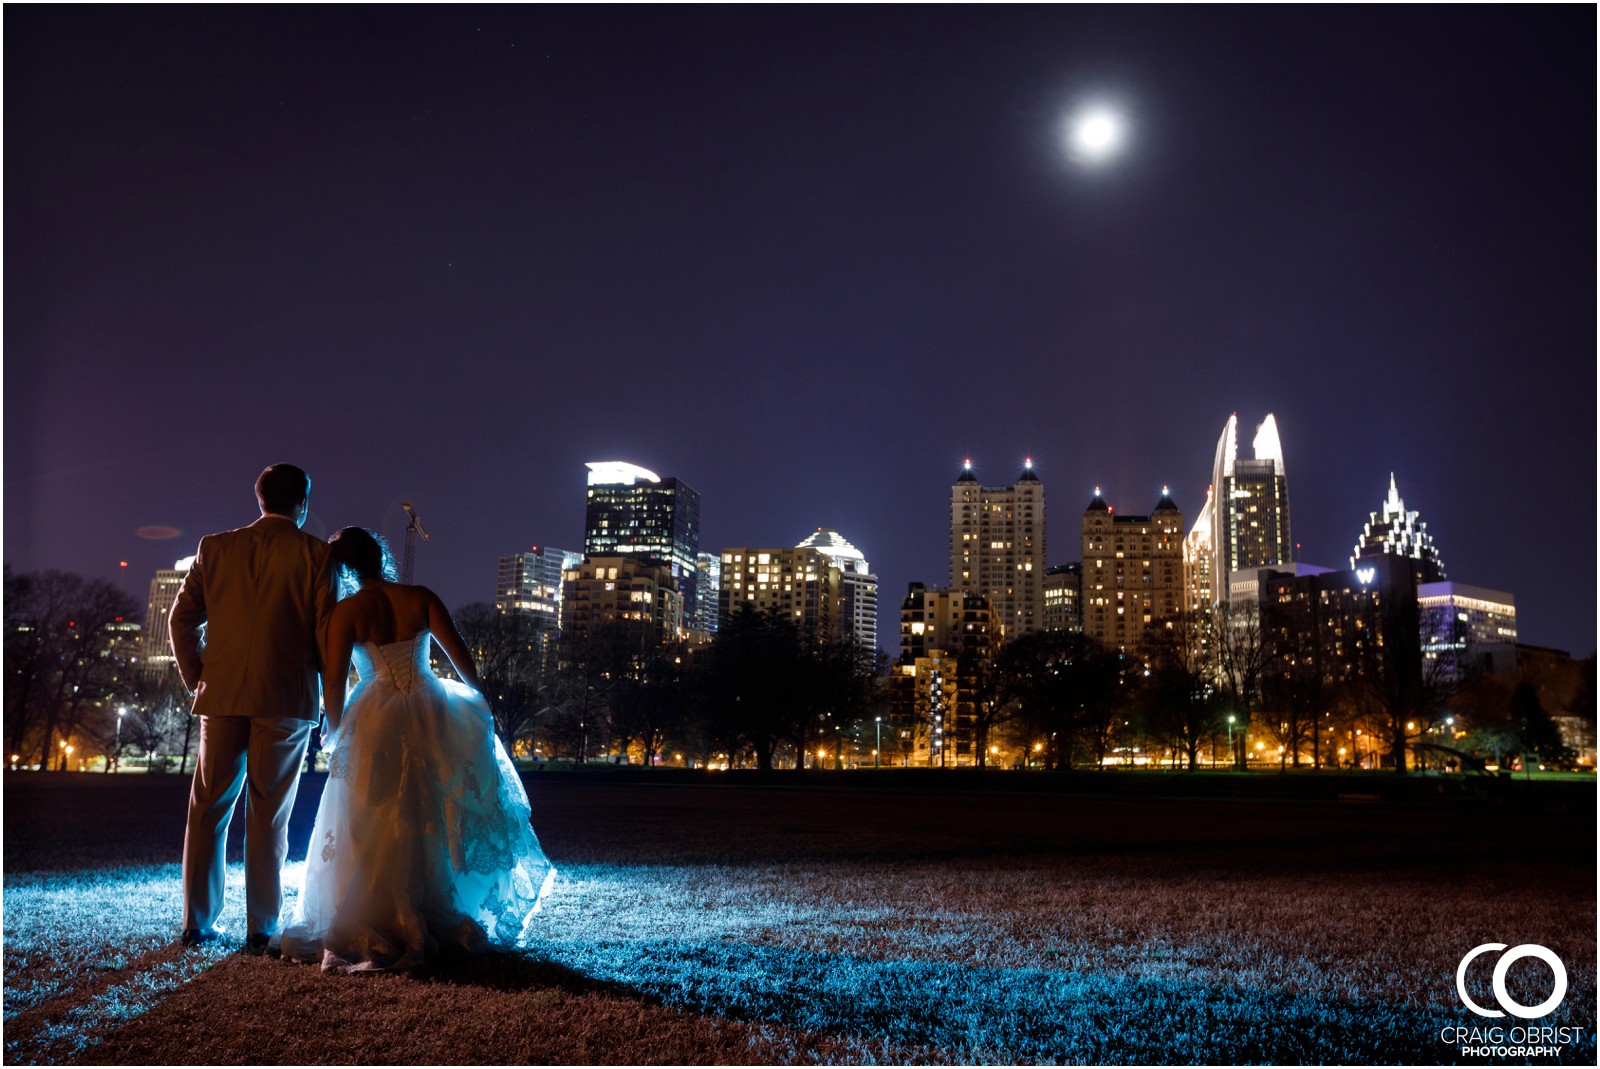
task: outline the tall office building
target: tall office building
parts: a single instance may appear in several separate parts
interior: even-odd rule
[[[142,634],[142,670],[148,677],[155,677],[175,669],[175,661],[170,644],[169,617],[184,579],[194,562],[196,557],[190,556],[178,560],[171,569],[159,569],[150,583],[145,624]]]
[[[760,548],[738,547],[723,550],[721,557],[721,587],[719,595],[719,616],[724,622],[743,607],[762,612],[776,611],[792,622],[804,640],[813,643],[838,642],[844,638],[844,596],[842,572],[836,559],[813,548]]]
[[[1044,628],[1044,580],[1046,553],[1045,493],[1029,459],[1016,483],[1009,487],[981,486],[968,460],[951,491],[951,559],[950,588],[986,598],[997,614],[1006,641]]]
[[[1166,488],[1150,515],[1115,515],[1097,488],[1082,520],[1082,609],[1084,634],[1113,648],[1130,653],[1139,647],[1149,627],[1165,625],[1184,609],[1186,598],[1183,563],[1183,517]]]
[[[1227,597],[1228,574],[1255,566],[1283,564],[1292,560],[1287,486],[1283,452],[1274,416],[1268,413],[1252,440],[1254,460],[1237,456],[1237,414],[1229,416],[1216,450],[1213,473],[1211,554],[1212,558],[1211,597],[1219,602]]]
[[[585,557],[621,556],[667,563],[682,596],[684,617],[692,622],[697,616],[697,599],[700,510],[700,497],[694,489],[674,477],[663,478],[651,471],[627,462],[588,462]]]
[[[495,603],[496,609],[502,613],[525,613],[538,619],[543,626],[553,629],[561,627],[561,607],[564,572],[580,565],[583,554],[551,547],[532,546],[527,552],[503,555],[499,559]]]
[[[830,529],[820,528],[798,544],[798,548],[815,549],[835,561],[840,569],[843,587],[843,626],[845,639],[875,654],[877,649],[877,576],[872,573],[863,553],[837,532]]]
[[[697,572],[696,589],[697,603],[694,620],[691,629],[703,636],[714,635],[718,629],[719,613],[721,564],[719,555],[700,552],[697,556]]]
[[[1372,512],[1355,546],[1350,562],[1354,568],[1358,561],[1385,554],[1409,558],[1421,562],[1420,581],[1426,583],[1440,582],[1446,578],[1445,570],[1431,536],[1415,510],[1407,511],[1397,489],[1395,478],[1393,472],[1387,497],[1378,511]]]

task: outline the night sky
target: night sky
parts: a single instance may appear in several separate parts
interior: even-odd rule
[[[703,547],[792,545],[820,525],[836,528],[864,551],[882,581],[880,630],[891,649],[907,581],[948,581],[949,487],[968,455],[985,484],[1011,484],[1031,455],[1049,496],[1049,564],[1077,559],[1080,514],[1097,484],[1120,512],[1149,512],[1165,483],[1192,524],[1227,415],[1239,412],[1242,446],[1268,411],[1278,417],[1300,559],[1341,568],[1394,471],[1408,507],[1420,510],[1454,580],[1515,593],[1522,641],[1590,654],[1596,638],[1596,11],[1590,6],[1509,9],[662,8],[73,10],[8,6],[5,11],[4,561],[21,570],[55,567],[118,578],[142,604],[152,571],[192,552],[198,536],[254,519],[253,478],[266,463],[289,459],[313,474],[311,532],[363,523],[399,541],[410,499],[431,535],[416,572],[453,606],[492,599],[497,557],[538,543],[581,550],[585,460],[624,459],[685,480],[702,493]],[[1076,105],[1110,100],[1129,117],[1127,151],[1098,168],[1069,160],[1061,128]]]

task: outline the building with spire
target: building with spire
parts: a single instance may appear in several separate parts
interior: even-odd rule
[[[872,572],[864,554],[835,530],[819,528],[795,547],[815,550],[836,562],[841,575],[843,603],[841,617],[844,638],[877,655],[877,601],[878,579]]]
[[[951,490],[951,555],[950,588],[987,599],[998,619],[1005,641],[1044,629],[1044,581],[1046,554],[1045,491],[1028,458],[1016,483],[1008,487],[981,486],[968,459]]]
[[[1287,483],[1283,451],[1274,416],[1270,412],[1257,428],[1252,444],[1254,459],[1238,457],[1237,413],[1230,415],[1218,443],[1214,459],[1211,504],[1211,568],[1210,595],[1214,602],[1227,600],[1229,573],[1266,565],[1279,565],[1292,561]]]
[[[1116,515],[1097,487],[1082,520],[1082,587],[1081,608],[1084,634],[1122,652],[1137,650],[1148,628],[1166,624],[1184,610],[1186,598],[1183,563],[1184,519],[1166,487],[1150,515]]]
[[[1408,511],[1398,492],[1395,476],[1392,472],[1388,494],[1378,511],[1371,512],[1349,560],[1353,569],[1360,560],[1383,554],[1408,558],[1421,562],[1419,581],[1425,583],[1439,582],[1446,578],[1445,570],[1431,536],[1415,510]]]

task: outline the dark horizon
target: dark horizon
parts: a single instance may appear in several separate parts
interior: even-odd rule
[[[630,460],[700,491],[703,549],[793,544],[827,526],[860,547],[880,579],[880,644],[893,647],[906,584],[948,582],[949,488],[968,456],[985,485],[1010,485],[1030,455],[1048,494],[1048,564],[1077,560],[1078,518],[1097,484],[1119,513],[1147,513],[1167,484],[1190,527],[1203,502],[1218,434],[1237,411],[1242,445],[1270,411],[1284,441],[1293,537],[1305,562],[1341,569],[1393,474],[1434,537],[1451,580],[1514,594],[1520,642],[1595,652],[1595,13],[1593,9],[938,8],[6,10],[5,562],[20,571],[56,567],[122,581],[141,606],[153,572],[192,552],[200,535],[250,522],[254,475],[283,459],[312,473],[312,533],[371,525],[401,549],[407,499],[433,538],[418,549],[416,575],[454,606],[493,599],[496,558],[536,544],[582,550],[585,461]],[[1094,170],[1070,162],[1059,141],[1063,116],[1085,100],[1116,101],[1131,124],[1127,153]]]

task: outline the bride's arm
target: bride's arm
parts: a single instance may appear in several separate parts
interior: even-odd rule
[[[428,590],[429,628],[457,672],[466,683],[482,693],[483,688],[471,653],[461,636],[450,614],[436,594]]]
[[[350,603],[344,602],[335,608],[329,619],[324,650],[324,700],[330,735],[338,731],[345,703],[354,640],[351,613],[344,607]]]

